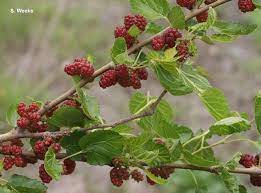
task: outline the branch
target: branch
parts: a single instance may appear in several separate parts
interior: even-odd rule
[[[112,123],[106,124],[93,125],[93,126],[86,128],[82,128],[78,130],[82,131],[90,131],[96,129],[102,129],[106,128],[115,127],[122,124],[141,118],[153,115],[158,105],[167,92],[167,90],[163,90],[159,97],[158,98],[155,102],[151,104],[147,111],[146,111],[142,113],[125,118]],[[52,132],[43,132],[37,133],[25,132],[21,132],[21,130],[14,130],[14,132],[9,135],[5,134],[4,138],[1,139],[2,136],[0,136],[0,140],[1,142],[8,141],[19,138],[37,138],[47,136],[57,137],[62,136],[70,135],[72,131],[71,130],[67,130]]]
[[[219,170],[219,168],[218,167],[214,167],[196,166],[192,165],[183,163],[175,163],[173,164],[167,165],[176,169],[187,169],[191,170],[204,171],[217,174]],[[237,174],[256,175],[261,175],[261,169],[257,167],[252,167],[254,168],[236,168],[232,170],[228,170],[228,172]],[[25,157],[30,158],[36,158],[36,155],[33,153],[35,152],[27,151],[23,151],[22,155]],[[59,153],[55,155],[57,159],[63,159],[68,156],[67,155],[66,153]],[[81,160],[84,161],[86,160]]]
[[[43,135],[49,134],[49,132],[41,133],[37,133],[31,134],[22,132],[18,127],[13,129],[7,133],[0,135],[0,143],[11,140],[12,139],[28,137],[37,137]],[[45,104],[39,111],[39,112],[42,116],[49,110],[58,105],[67,99],[75,93],[76,91],[75,87],[72,87],[64,93],[55,99]],[[82,79],[78,84],[79,88],[84,86],[88,83],[93,81],[94,79],[102,74],[108,70],[114,67],[114,63],[112,61],[110,62],[94,72],[93,76],[87,79]],[[216,7],[232,0],[219,0],[209,5],[205,5],[204,7],[197,9],[196,9],[186,16],[185,20],[187,21],[198,15],[203,12],[209,9],[209,7]],[[135,45],[131,48],[128,50],[128,54],[132,54],[133,53],[142,47],[150,43],[154,37],[164,33],[169,27],[159,33]],[[68,133],[67,131],[64,135]]]

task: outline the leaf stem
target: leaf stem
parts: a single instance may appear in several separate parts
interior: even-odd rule
[[[190,143],[205,136],[210,132],[208,129],[207,131],[203,133],[200,135],[198,135],[192,138],[183,144],[183,148],[184,147]]]

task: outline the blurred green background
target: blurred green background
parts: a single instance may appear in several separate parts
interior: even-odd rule
[[[97,68],[109,62],[109,50],[113,42],[113,31],[115,26],[122,24],[124,15],[129,13],[129,5],[127,0],[4,0],[0,0],[0,7],[0,123],[1,134],[5,132],[11,128],[5,123],[5,113],[9,105],[21,100],[29,100],[31,96],[35,99],[45,101],[50,100],[64,91],[71,86],[71,81],[63,72],[64,65],[70,62],[73,58],[90,54],[94,55],[97,59],[95,66]],[[237,8],[237,2],[234,1],[218,9],[218,15],[223,19],[255,23],[260,26],[253,34],[247,37],[242,37],[231,44],[218,44],[210,46],[197,41],[201,54],[196,58],[196,63],[206,68],[211,77],[210,81],[215,86],[224,90],[225,94],[234,110],[248,112],[252,117],[253,113],[252,101],[255,94],[261,88],[261,11],[256,11],[250,14],[241,14]],[[113,188],[109,181],[108,167],[93,167],[81,163],[73,176],[63,177],[61,181],[52,183],[49,190],[50,193],[78,193],[139,192],[194,193],[196,183],[189,171],[177,171],[168,184],[161,187],[157,186],[152,187],[142,183],[127,182],[122,188]],[[207,128],[213,121],[204,109],[196,96],[191,95],[183,97],[175,97],[167,96],[167,100],[171,102],[176,110],[176,119],[178,123],[185,124],[194,128]],[[99,88],[97,82],[90,85],[90,92],[100,100],[102,113],[107,120],[115,120],[128,114],[128,109],[126,99],[135,91],[131,89],[123,89],[117,86],[104,91]],[[193,172],[197,179],[200,186],[208,185],[208,193],[224,193],[228,192],[217,176],[203,172]],[[216,148],[216,153],[220,159],[225,160],[235,151],[256,151],[245,144],[234,144],[226,146],[226,151],[222,148]],[[152,94],[157,95],[161,90],[159,83],[151,73],[150,80],[145,82],[141,91],[145,93],[149,90]],[[19,171],[32,177],[37,177],[37,166],[19,170]],[[11,13],[10,10],[15,8],[33,9],[33,14],[25,14]],[[248,177],[242,177],[244,184],[248,186]],[[249,192],[261,192],[254,187]],[[249,136],[255,138],[254,133],[249,132]]]

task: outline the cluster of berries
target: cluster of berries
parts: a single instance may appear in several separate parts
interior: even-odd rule
[[[240,159],[239,163],[246,168],[250,168],[256,166],[260,166],[261,162],[261,158],[260,155],[252,156],[254,155],[247,154],[243,154]],[[260,188],[261,184],[261,175],[250,175],[250,180],[251,184],[255,186],[259,186]]]
[[[94,72],[94,68],[92,64],[85,58],[76,58],[73,63],[69,64],[65,66],[64,70],[68,75],[73,76],[74,76],[78,75],[83,78],[88,78],[92,76]]]
[[[63,171],[62,175],[67,175],[72,174],[75,169],[76,165],[76,162],[70,159],[65,159],[63,162]],[[42,181],[42,182],[46,183],[50,183],[52,181],[52,177],[47,173],[44,167],[44,164],[41,164],[39,168],[39,176]]]
[[[4,144],[0,146],[0,153],[6,155],[3,160],[3,168],[6,170],[8,170],[12,168],[13,166],[14,165],[18,167],[26,167],[28,161],[22,156],[22,148],[23,144],[21,140],[14,140],[9,144]]]
[[[47,130],[48,126],[41,121],[41,116],[38,112],[40,108],[39,107],[36,103],[33,103],[31,104],[27,107],[25,103],[21,102],[20,102],[17,108],[17,113],[18,113],[20,117],[21,118],[17,120],[17,126],[22,129],[26,129],[30,131],[31,132],[43,132]]]
[[[57,153],[61,151],[61,146],[60,144],[55,142],[55,140],[51,137],[48,136],[43,139],[44,140],[39,140],[35,142],[33,149],[35,154],[36,154],[39,159],[44,159],[45,154],[47,151],[50,146],[54,151],[56,153]]]
[[[152,44],[152,48],[157,51],[163,49],[165,46],[166,44],[166,48],[172,48],[176,45],[177,39],[182,37],[182,34],[177,30],[173,28],[169,28],[162,36],[158,36],[154,37],[151,43]],[[191,54],[189,48],[190,41],[186,40],[180,40],[176,47],[177,53],[177,57],[179,57],[179,61],[182,62],[184,61],[191,56],[192,56],[192,52]]]
[[[165,166],[161,166],[163,167],[151,168],[148,170],[153,174],[158,177],[160,177],[164,179],[168,179],[170,176],[174,171],[175,170],[174,167]],[[157,184],[151,179],[147,176],[146,176],[148,184],[153,185]]]
[[[100,87],[104,89],[111,86],[116,85],[116,83],[118,83],[123,87],[128,87],[132,86],[135,89],[140,89],[141,87],[141,80],[147,80],[148,76],[148,72],[147,72],[146,68],[139,68],[134,70],[130,68],[126,65],[125,64],[122,64],[118,65],[113,69],[107,71],[102,75],[100,80],[99,83]]]
[[[134,171],[128,171],[130,170],[126,167],[123,167],[123,160],[122,160],[119,158],[114,158],[112,161],[113,168],[111,169],[110,173],[110,177],[112,184],[118,187],[122,185],[124,181],[129,180],[129,179],[131,175],[131,178],[137,182],[143,181],[144,178],[142,173],[136,169],[132,170]]]
[[[256,8],[256,7],[252,0],[239,0],[238,2],[238,6],[241,11],[245,13],[246,12],[250,12],[255,10]]]
[[[132,37],[128,32],[129,29],[134,25],[136,25],[142,33],[144,31],[147,25],[147,20],[141,15],[132,15],[130,14],[124,17],[124,26],[117,26],[114,31],[114,34],[115,38],[123,37],[125,40],[128,48],[132,47],[133,45],[136,41],[135,37]]]

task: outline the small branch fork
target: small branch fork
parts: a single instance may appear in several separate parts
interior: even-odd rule
[[[142,113],[135,115],[107,124],[95,125],[88,128],[82,128],[79,130],[86,131],[90,131],[95,129],[99,129],[112,128],[119,125],[144,117],[153,115],[156,109],[162,98],[166,95],[167,91],[165,89],[155,102],[150,105],[147,110]],[[22,131],[18,128],[14,128],[14,129],[7,133],[0,135],[0,143],[14,139],[21,138],[34,138],[46,136],[53,136],[55,137],[68,135],[72,132],[69,130],[54,132],[30,133],[26,133]],[[76,92],[75,87],[72,87],[61,95],[47,104],[42,108],[38,111],[42,116],[49,110],[58,105],[67,99]],[[202,167],[181,163],[176,163],[174,164],[168,165],[177,169],[184,169],[204,171],[212,173],[218,173],[218,167]],[[91,78],[81,80],[78,84],[79,87],[83,87],[88,83],[93,81],[94,79],[102,74],[108,70],[114,68],[114,62],[109,62],[109,63],[100,68],[101,69],[96,70]],[[185,17],[186,21],[189,20],[212,7],[216,7],[232,0],[219,0],[211,4],[195,10]],[[244,174],[255,175],[261,175],[261,169],[257,168],[246,169],[244,168],[237,168],[233,170],[229,170],[230,173]],[[137,44],[128,50],[128,54],[131,54],[142,47],[143,47],[151,42],[153,38],[164,33],[168,28],[167,28],[159,33]],[[22,156],[34,158],[35,156],[34,152],[24,151]],[[64,153],[60,153],[56,155],[58,159],[64,159],[67,155]]]

